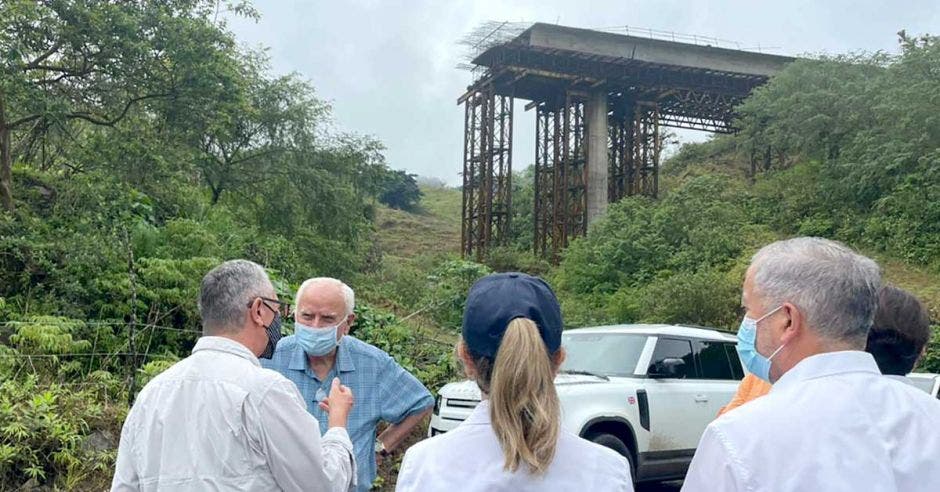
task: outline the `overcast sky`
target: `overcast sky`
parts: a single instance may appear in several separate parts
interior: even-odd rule
[[[886,2],[869,0],[839,1],[781,0],[773,2],[750,1],[510,0],[439,0],[390,1],[256,0],[254,4],[262,16],[258,22],[234,18],[228,24],[241,42],[251,47],[268,47],[275,73],[297,72],[311,81],[322,98],[331,102],[339,129],[375,136],[385,144],[389,166],[456,184],[460,183],[463,113],[455,101],[471,81],[471,74],[454,67],[462,61],[463,48],[457,42],[473,28],[486,20],[544,22],[584,28],[604,28],[623,25],[720,38],[737,42],[744,47],[772,47],[771,53],[794,55],[804,53],[897,50],[897,31],[903,28],[913,35],[940,31],[940,3],[936,0]],[[533,162],[534,115],[517,104],[513,163],[518,170]],[[705,133],[684,131],[679,138],[685,141],[705,139]]]

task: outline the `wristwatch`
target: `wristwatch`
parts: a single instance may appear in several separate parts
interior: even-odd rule
[[[390,452],[386,448],[384,444],[380,439],[376,439],[374,447],[375,452],[383,457],[389,456]]]

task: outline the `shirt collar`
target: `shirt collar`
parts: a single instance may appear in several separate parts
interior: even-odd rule
[[[348,372],[355,371],[356,368],[346,340],[349,336],[347,335],[340,339],[337,349],[337,355],[335,365],[339,372]],[[308,357],[299,343],[295,343],[293,347],[293,351],[290,356],[289,368],[293,370],[304,371],[308,368]]]
[[[241,343],[225,337],[213,336],[201,336],[192,350],[193,354],[202,351],[208,351],[221,352],[237,356],[248,360],[258,367],[261,367],[257,357]]]
[[[802,360],[782,376],[777,382],[773,384],[772,391],[776,391],[780,389],[803,381],[842,374],[859,372],[879,375],[881,374],[871,354],[861,351],[839,351],[817,354],[813,355]]]

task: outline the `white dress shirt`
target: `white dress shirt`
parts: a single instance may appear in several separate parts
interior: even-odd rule
[[[445,492],[494,491],[524,491],[633,492],[628,462],[615,452],[564,431],[560,432],[554,459],[543,476],[534,476],[525,471],[524,463],[515,473],[504,470],[504,455],[491,425],[488,400],[483,400],[467,419],[450,432],[418,443],[407,451],[397,479],[397,491]]]
[[[307,411],[295,385],[276,372],[261,368],[257,358],[243,345],[227,338],[206,336],[199,339],[191,355],[156,377],[143,388],[126,419],[121,436],[112,491],[194,491],[198,490],[245,491],[294,490],[317,491],[347,491],[355,476],[353,449],[345,428],[332,428],[321,438],[318,423]]]
[[[857,350],[815,355],[803,360],[779,379],[769,394],[730,411],[709,425],[704,434],[692,462],[682,490],[686,492],[711,491],[756,491],[935,492],[940,490],[940,402],[912,386],[882,376],[871,355]]]

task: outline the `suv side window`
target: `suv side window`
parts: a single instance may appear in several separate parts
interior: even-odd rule
[[[728,359],[731,364],[734,379],[741,380],[744,376],[743,368],[735,345],[731,343],[725,343],[725,347]]]
[[[699,376],[695,366],[691,341],[685,339],[667,338],[659,337],[648,370],[649,373],[657,372],[662,362],[666,359],[680,359],[685,363],[677,368],[678,372],[675,378],[695,378]]]
[[[726,349],[730,345],[719,341],[695,341],[696,355],[697,355],[702,379],[729,380],[741,379],[735,377],[734,371]]]

